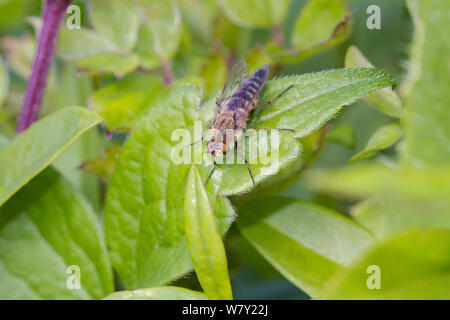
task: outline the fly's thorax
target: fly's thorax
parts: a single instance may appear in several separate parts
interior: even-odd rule
[[[230,112],[231,113],[225,113],[221,115],[218,116],[215,120],[213,126],[213,128],[218,130],[223,131],[230,129],[234,129],[235,125],[234,114]]]

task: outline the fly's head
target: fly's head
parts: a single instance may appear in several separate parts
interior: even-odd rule
[[[207,152],[211,154],[214,157],[220,157],[224,155],[227,151],[227,147],[226,144],[220,141],[216,141],[213,136],[213,138],[209,141],[207,142],[206,146]]]

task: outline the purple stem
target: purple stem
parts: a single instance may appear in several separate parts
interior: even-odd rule
[[[273,38],[274,38],[276,44],[281,47],[282,45],[283,47],[284,39],[284,35],[282,30],[280,26],[278,25],[274,25],[272,29]]]
[[[170,86],[174,81],[174,76],[172,70],[171,62],[168,60],[163,59],[161,67],[162,67],[162,71],[163,81],[166,86]]]
[[[31,124],[37,120],[47,79],[47,75],[49,70],[58,34],[67,9],[72,0],[45,0],[43,16],[43,25],[39,37],[37,51],[35,56],[31,73],[27,86],[23,105],[20,116],[17,130],[17,134],[19,134],[28,128]]]

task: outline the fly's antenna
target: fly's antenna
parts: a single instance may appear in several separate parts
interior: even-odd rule
[[[206,186],[210,179],[213,173],[216,168],[217,165],[214,161],[214,166],[211,171],[204,185],[206,188]]]
[[[261,104],[254,107],[253,110],[257,109],[270,104],[277,100],[278,99],[291,89],[294,85],[290,85],[278,95],[275,97],[266,102]]]

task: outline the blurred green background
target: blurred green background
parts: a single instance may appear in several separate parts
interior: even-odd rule
[[[412,35],[412,22],[403,0],[355,0],[349,2],[354,18],[352,33],[348,39],[335,47],[320,53],[297,64],[283,64],[277,75],[300,74],[304,73],[344,67],[344,60],[347,49],[350,45],[356,45],[374,65],[390,72],[399,83],[406,72],[405,67]],[[10,61],[11,67],[9,82],[9,92],[0,111],[0,133],[8,137],[14,136],[16,119],[18,115],[35,45],[33,41],[26,42],[27,37],[33,37],[34,30],[32,16],[40,16],[42,2],[34,0],[0,0],[0,54],[4,61]],[[308,297],[271,267],[240,234],[235,224],[227,235],[225,243],[234,295],[236,299],[304,299]],[[359,102],[344,110],[331,122],[336,125],[347,125],[353,127],[355,135],[355,144],[350,148],[327,140],[313,166],[317,168],[339,167],[347,164],[348,160],[358,151],[363,149],[371,135],[382,125],[389,123],[391,119],[362,102]],[[77,73],[73,62],[68,62],[58,57],[52,70],[43,107],[42,114],[47,114],[65,105],[77,104],[86,105],[89,94],[96,88],[115,81],[114,75],[97,76],[87,73]],[[65,152],[56,162],[57,167],[72,168],[65,173],[78,186],[85,189],[85,193],[97,209],[101,206],[103,191],[100,185],[100,196],[97,196],[98,181],[90,174],[76,170],[81,162],[98,156],[98,150],[125,138],[120,134],[115,135],[112,141],[105,139],[103,131],[99,129],[83,137],[84,144],[88,141],[93,147],[84,151],[80,157],[73,159],[70,152]],[[182,38],[179,51],[173,59],[172,71],[177,79],[196,75],[196,71],[202,64],[206,55],[200,54],[196,61],[189,61],[186,55],[205,48],[210,52],[215,50],[214,40],[200,49],[201,35],[191,34],[192,40],[190,44]],[[295,198],[316,202],[343,212],[348,212],[352,203],[311,192],[300,179],[281,194]],[[262,29],[243,29],[233,24],[237,34],[243,33],[237,41],[240,51],[245,53],[260,45],[272,36],[270,30]],[[291,4],[286,18],[281,27],[286,41],[290,38],[294,23],[306,2],[302,0],[293,0]],[[366,8],[375,2],[381,9],[381,30],[369,30],[366,26],[367,17]],[[191,276],[179,280],[174,284],[200,290],[201,288],[195,277]],[[85,12],[87,1],[75,1],[82,9],[82,28],[86,27],[88,23]],[[391,148],[381,152],[386,161],[392,161],[396,153]],[[212,88],[216,90],[222,85],[219,83]],[[183,18],[188,13],[182,12]],[[72,148],[78,148],[76,143]],[[210,72],[217,72],[214,68]]]

